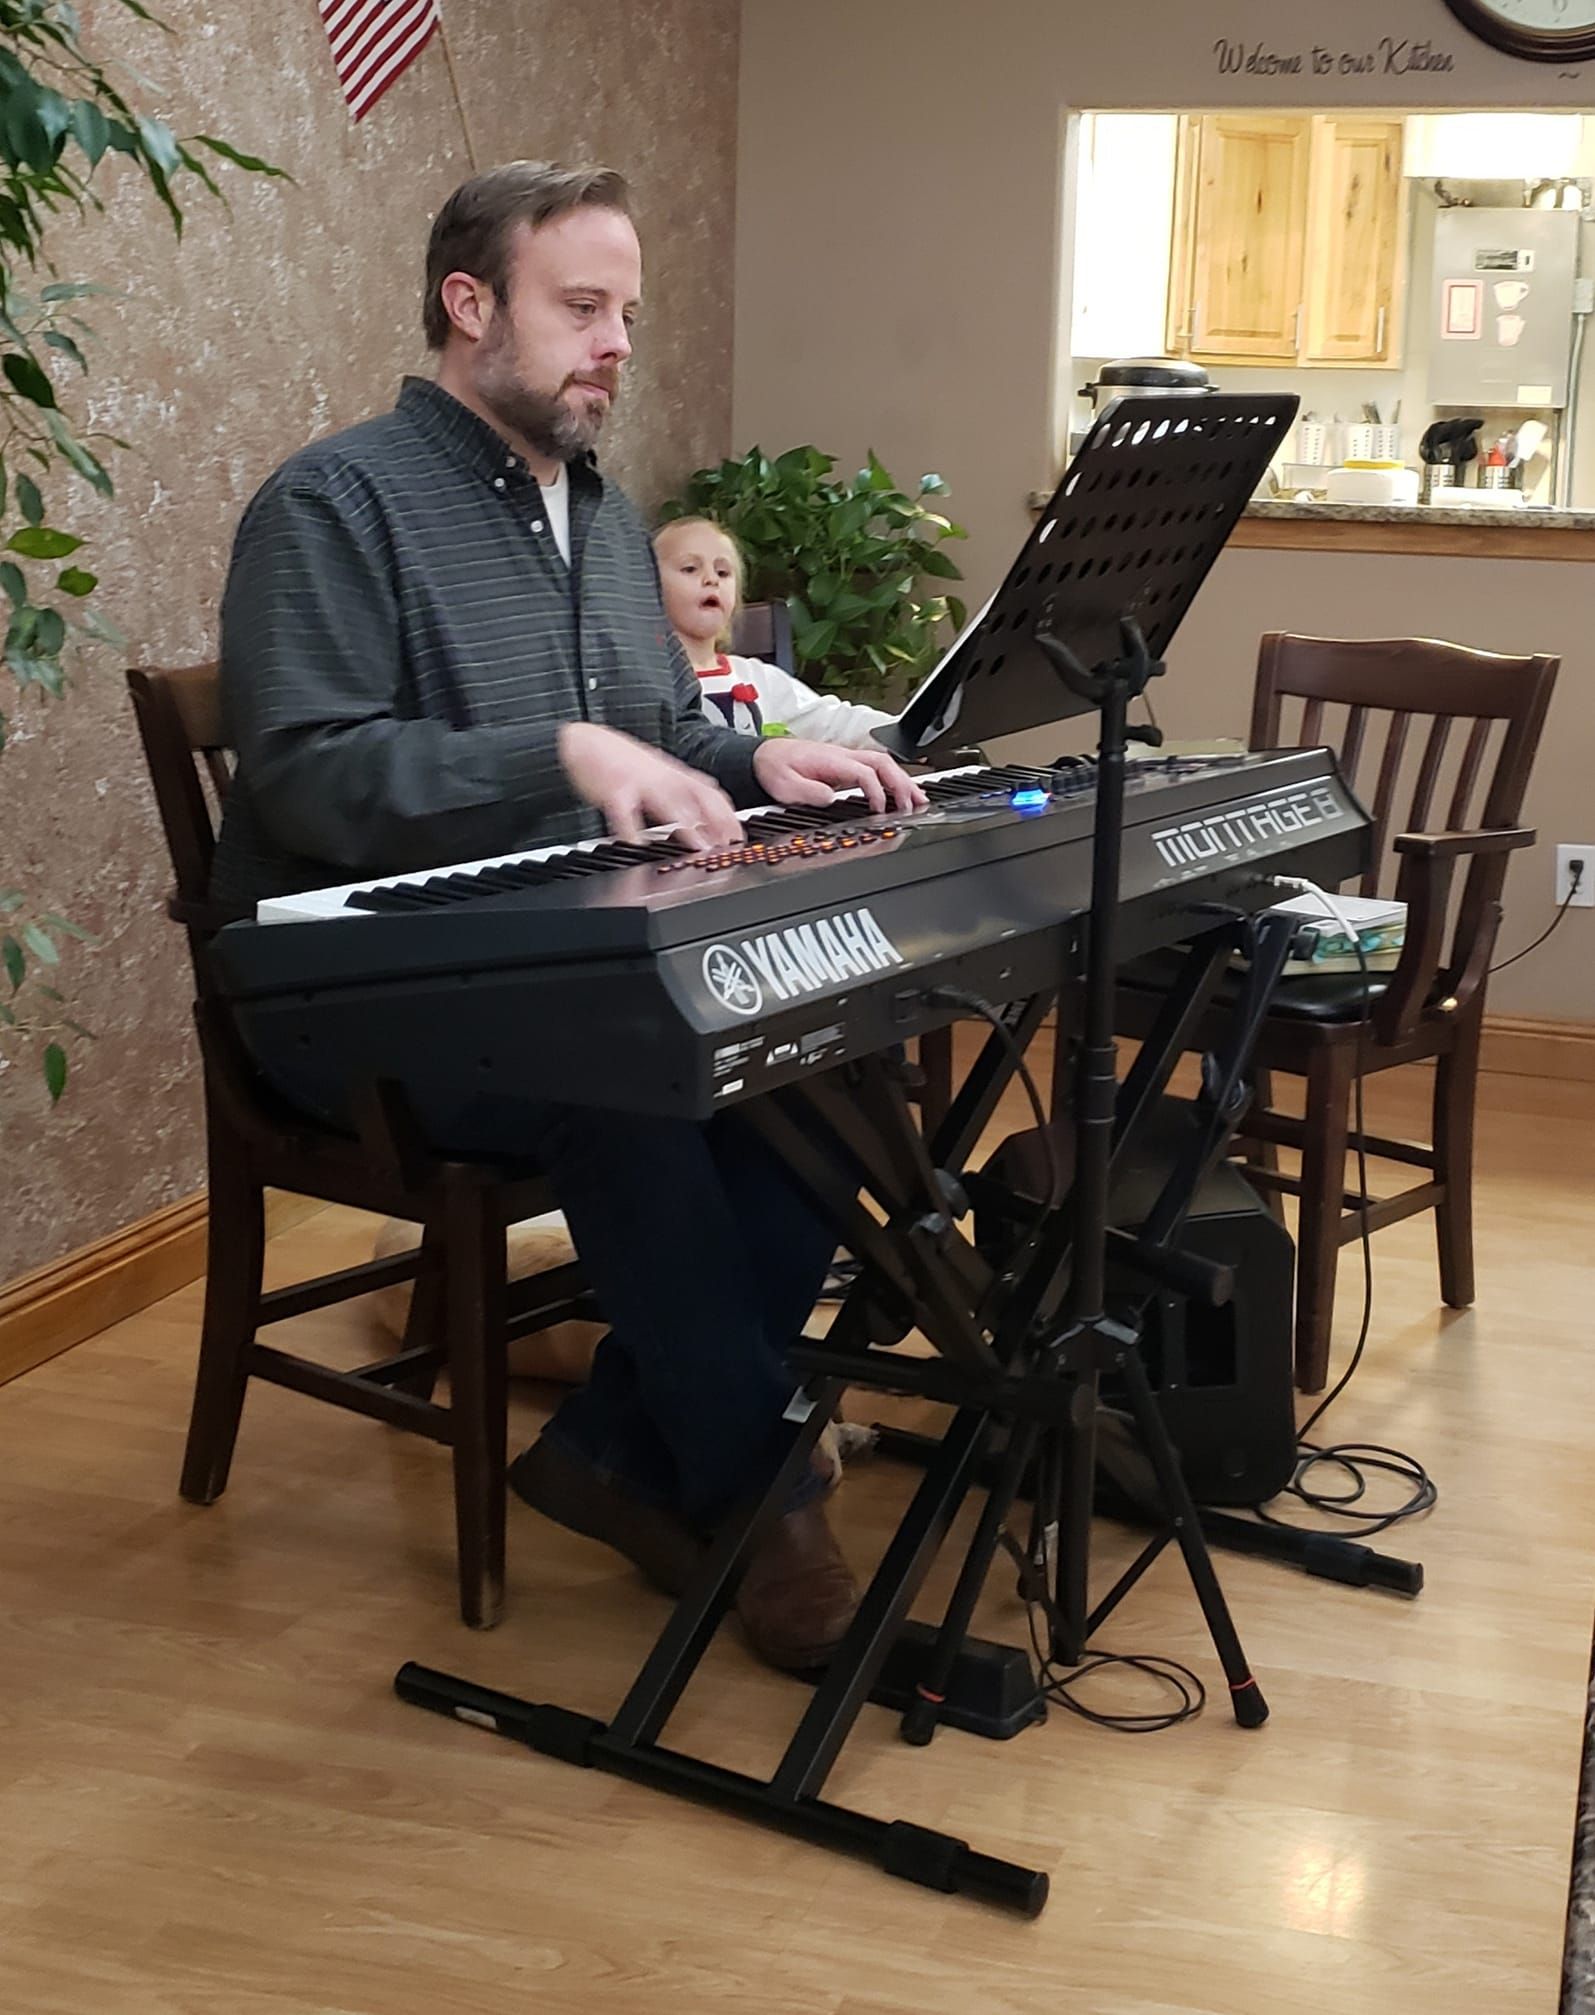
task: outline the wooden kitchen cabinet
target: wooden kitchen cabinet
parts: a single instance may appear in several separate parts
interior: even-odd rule
[[[1349,117],[1313,119],[1303,327],[1300,360],[1303,364],[1396,363],[1399,344],[1398,292],[1403,236],[1402,130],[1400,121]]]
[[[1177,156],[1167,341],[1170,353],[1219,364],[1243,361],[1297,365],[1391,364],[1396,362],[1403,203],[1400,120],[1237,114],[1182,118]]]
[[[1197,359],[1295,361],[1302,299],[1311,156],[1309,120],[1277,115],[1221,114],[1183,120],[1176,167],[1175,254],[1171,269],[1171,348]]]

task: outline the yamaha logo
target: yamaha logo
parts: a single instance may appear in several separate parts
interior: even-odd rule
[[[717,941],[702,952],[701,973],[708,992],[719,1006],[738,1016],[756,1016],[769,1000],[779,1004],[836,987],[904,963],[903,956],[883,931],[868,908],[860,908],[743,939],[735,946]]]
[[[764,1003],[761,985],[744,958],[735,949],[723,944],[714,944],[706,949],[702,958],[703,977],[708,990],[718,1003],[732,1013],[746,1016],[758,1013]]]

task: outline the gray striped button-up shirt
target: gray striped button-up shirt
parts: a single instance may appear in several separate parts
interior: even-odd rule
[[[212,884],[217,903],[244,911],[261,896],[591,837],[603,830],[600,816],[575,798],[556,756],[560,724],[585,718],[622,730],[711,774],[741,803],[754,802],[753,741],[711,724],[702,713],[697,681],[664,615],[652,547],[634,507],[587,463],[570,465],[571,563],[567,568],[552,537],[536,480],[495,430],[431,381],[406,379],[396,410],[309,446],[289,459],[252,500],[239,527],[221,611],[223,720],[239,766],[222,824]]]

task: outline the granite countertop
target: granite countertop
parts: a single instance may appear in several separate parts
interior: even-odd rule
[[[1566,510],[1526,506],[1504,509],[1431,505],[1334,504],[1318,501],[1302,502],[1280,499],[1254,501],[1246,510],[1246,517],[1277,520],[1330,522],[1335,521],[1460,525],[1527,530],[1542,529],[1595,530],[1595,510]]]

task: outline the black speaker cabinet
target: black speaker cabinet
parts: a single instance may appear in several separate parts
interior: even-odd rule
[[[1216,1309],[1161,1291],[1144,1313],[1141,1352],[1194,1499],[1208,1505],[1251,1505],[1273,1496],[1291,1480],[1296,1461],[1292,1352],[1294,1246],[1288,1234],[1233,1165],[1222,1164],[1202,1183],[1179,1239],[1182,1250],[1234,1268],[1235,1290],[1230,1302]],[[1187,1122],[1184,1101],[1165,1099],[1133,1164],[1116,1178],[1111,1209],[1114,1222],[1125,1229],[1139,1228],[1161,1188]],[[984,1172],[1027,1197],[1038,1196],[1044,1160],[1034,1132],[1009,1138]],[[1110,1269],[1110,1289],[1132,1292],[1145,1285]],[[1105,1380],[1104,1399],[1111,1407],[1116,1397]],[[1135,1496],[1134,1478],[1117,1479]]]

